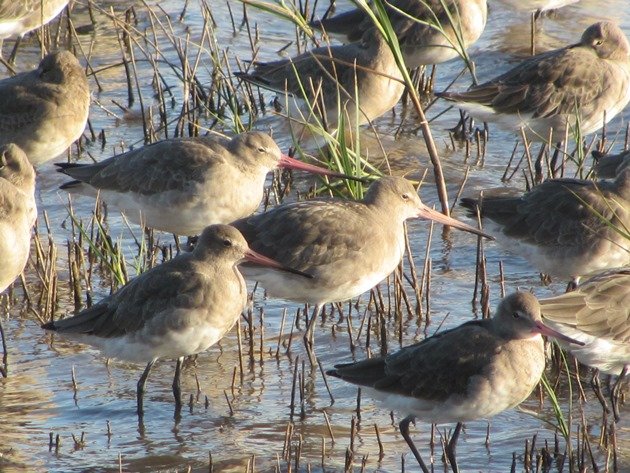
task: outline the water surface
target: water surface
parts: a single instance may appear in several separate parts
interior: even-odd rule
[[[247,340],[243,340],[244,373],[240,376],[236,330],[185,368],[182,382],[186,401],[193,394],[192,406],[175,419],[171,388],[173,361],[159,361],[149,379],[144,425],[139,425],[135,412],[135,389],[142,367],[113,360],[108,363],[96,350],[45,334],[24,301],[22,288],[17,284],[14,299],[3,319],[10,353],[10,377],[0,380],[0,470],[8,472],[118,471],[120,462],[123,471],[207,471],[210,454],[216,471],[245,471],[248,465],[256,471],[288,470],[282,458],[288,425],[292,425],[291,449],[301,451],[299,466],[292,455],[293,471],[343,471],[356,410],[357,388],[331,379],[332,403],[320,371],[310,369],[297,328],[288,351],[289,328],[299,306],[284,301],[266,300],[259,289],[254,298],[255,352],[250,360]],[[116,29],[106,15],[95,10],[96,30],[77,38],[85,51],[89,51],[102,90],[91,77],[93,100],[90,117],[93,130],[106,133],[107,144],[87,143],[81,161],[99,160],[144,141],[138,96],[128,111],[122,111],[113,101],[128,107],[126,83]],[[454,232],[446,240],[436,230],[429,251],[432,272],[429,326],[405,315],[401,333],[394,317],[388,322],[389,349],[414,342],[441,328],[450,327],[477,316],[471,304],[475,273],[476,237]],[[523,405],[530,413],[510,410],[492,419],[486,446],[487,421],[470,422],[460,440],[457,454],[462,471],[509,472],[516,451],[518,472],[524,470],[522,454],[526,440],[537,436],[536,445],[555,443],[555,419],[549,402],[540,403],[535,392]],[[446,129],[456,124],[458,113],[454,109],[431,123],[441,156],[452,200],[470,164],[467,192],[503,185],[500,179],[517,137],[493,128],[483,165],[465,162],[464,147],[452,148]],[[401,471],[401,455],[408,471],[417,471],[417,466],[397,428],[399,418],[364,396],[354,444],[354,467],[358,471],[365,456],[366,471]],[[528,54],[529,15],[511,12],[499,1],[491,2],[488,25],[481,39],[470,49],[480,81],[491,78]],[[182,3],[174,0],[145,3],[128,1],[97,3],[119,14],[133,4],[137,19],[135,39],[143,33],[152,41],[155,28],[164,58],[180,63],[156,21],[183,41],[199,42],[204,27],[199,5],[191,0],[180,22]],[[67,194],[57,188],[65,180],[49,162],[38,170],[38,201],[40,217],[47,213],[57,251],[59,298],[56,316],[74,311],[68,288],[66,240],[71,239]],[[537,41],[541,50],[577,41],[585,27],[600,18],[616,19],[630,37],[630,15],[626,0],[584,0],[544,20]],[[323,367],[366,357],[365,326],[353,354],[349,347],[348,322],[356,338],[366,312],[367,294],[347,318],[348,304],[325,319],[316,330],[316,350]],[[500,262],[503,266],[506,289],[531,288],[542,297],[563,291],[564,281],[543,287],[535,267],[489,242],[485,245],[493,307],[500,298]],[[376,121],[393,167],[418,178],[430,164],[421,135],[409,132],[396,141],[391,137],[398,124],[399,113]],[[229,2],[237,29],[233,31],[227,2],[208,1],[217,24],[214,34],[231,63],[252,58],[247,27],[239,28],[243,12],[238,2]],[[249,8],[249,24],[257,26],[261,37],[259,59],[271,59],[296,36],[293,28],[284,21]],[[601,472],[607,463],[597,446],[602,409],[585,385],[584,421]],[[133,238],[142,235],[137,227],[127,225],[115,209],[108,209],[109,232],[131,259],[137,253]],[[617,429],[619,471],[630,471],[630,424],[627,406]],[[157,115],[158,105],[152,85],[153,73],[148,61],[138,60],[138,77],[144,105]],[[423,267],[427,236],[426,222],[410,222],[411,250],[419,271]],[[159,68],[174,97],[167,113],[174,120],[181,109],[184,86],[165,62]],[[40,51],[32,40],[19,53],[17,67],[22,71],[36,66]],[[558,390],[565,413],[573,402],[574,430],[581,415],[579,397],[563,384]],[[436,89],[442,90],[463,67],[457,60],[438,67]],[[412,433],[422,453],[429,459],[430,426],[419,421]],[[619,134],[617,149],[621,148],[628,119],[628,109],[609,124],[610,137]],[[93,211],[93,200],[78,196],[73,198],[73,211],[87,222]],[[208,86],[214,69],[207,53],[201,55],[197,75]],[[95,274],[90,294],[96,300],[107,295],[111,286]],[[420,194],[427,204],[438,203],[430,172]],[[72,17],[75,25],[90,24],[86,6],[76,1]],[[303,377],[303,397],[297,392],[293,415],[290,407],[296,366]],[[258,129],[281,129],[281,120],[270,114],[259,118]],[[41,288],[33,263],[25,272],[34,296]],[[157,57],[146,43],[138,39],[135,58],[144,58],[141,47]],[[276,353],[284,308],[287,314],[278,357]],[[433,118],[447,106],[437,102],[426,114]],[[380,459],[375,426],[379,429],[385,453]],[[291,144],[289,136],[274,135],[284,149]],[[160,244],[173,244],[171,235],[157,234]],[[370,351],[379,353],[376,334],[371,334]],[[50,434],[61,437],[59,448],[49,446]],[[520,172],[509,185],[525,188]],[[471,83],[466,75],[454,86],[463,89]],[[71,436],[84,433],[84,443],[76,446]],[[438,471],[443,470],[439,453],[432,458]],[[197,49],[191,44],[189,60],[194,61]],[[265,312],[261,337],[260,308]],[[40,218],[39,231],[45,233],[44,219]],[[334,440],[327,426],[325,412],[329,418]],[[72,369],[78,386],[73,390]],[[339,8],[348,8],[348,2],[339,2]],[[406,129],[415,128],[412,118]],[[369,147],[372,156],[379,150]]]

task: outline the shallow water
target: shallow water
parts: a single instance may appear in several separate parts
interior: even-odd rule
[[[121,462],[123,471],[207,471],[210,453],[215,471],[244,471],[253,460],[255,471],[273,471],[277,464],[287,471],[282,455],[288,424],[293,422],[292,449],[301,448],[300,463],[291,467],[303,471],[343,471],[350,435],[351,418],[356,415],[357,388],[331,379],[332,404],[320,371],[301,367],[305,356],[301,336],[297,330],[287,354],[288,332],[299,306],[265,298],[259,289],[254,300],[255,352],[251,361],[244,339],[244,373],[232,384],[239,365],[236,329],[185,369],[182,388],[186,399],[194,394],[193,404],[175,420],[171,388],[173,361],[159,361],[149,379],[144,425],[139,425],[135,413],[135,388],[142,367],[103,358],[96,350],[44,334],[35,315],[26,309],[18,283],[14,303],[3,317],[10,357],[10,377],[0,380],[0,471],[117,471]],[[522,455],[526,439],[537,436],[536,445],[553,444],[556,420],[548,400],[540,405],[536,393],[522,405],[531,413],[510,410],[492,419],[486,447],[486,421],[469,422],[457,448],[461,471],[509,472],[514,451],[518,454],[516,471],[524,471]],[[409,344],[440,328],[453,326],[476,316],[471,307],[475,273],[476,238],[455,231],[445,240],[436,229],[430,249],[432,270],[430,324],[419,328],[415,319],[403,320],[402,344]],[[127,90],[122,66],[98,72],[101,91],[92,77],[93,102],[90,117],[93,129],[106,131],[107,145],[87,144],[85,151],[97,161],[144,140],[138,101],[124,114],[112,101],[127,105]],[[358,472],[364,455],[366,471],[401,471],[401,455],[409,472],[418,468],[397,428],[388,411],[363,396],[358,433],[354,441],[354,466]],[[498,1],[492,2],[486,32],[470,50],[480,80],[491,78],[528,53],[529,15],[511,12]],[[544,20],[537,47],[541,50],[577,41],[585,27],[600,18],[616,18],[630,37],[630,11],[625,0],[583,0]],[[66,180],[48,163],[38,169],[38,201],[40,216],[46,211],[58,252],[60,298],[56,316],[74,311],[67,289],[66,241],[70,236],[66,194],[57,187]],[[529,287],[542,297],[563,291],[561,280],[548,287],[541,285],[537,272],[527,262],[489,242],[485,245],[493,305],[500,299],[499,265],[502,261],[507,291]],[[336,312],[319,325],[316,336],[316,350],[323,367],[365,357],[365,327],[353,355],[349,347],[345,303],[343,316]],[[418,176],[430,165],[421,135],[406,133],[398,140],[391,139],[399,114],[377,120],[394,167]],[[471,165],[466,192],[501,185],[500,179],[516,138],[493,127],[483,166]],[[454,125],[459,115],[454,109],[431,123],[441,155],[452,200],[466,170],[464,148],[452,149],[445,129]],[[227,3],[211,0],[218,41],[232,62],[252,58],[246,28],[233,32]],[[112,22],[96,11],[98,24],[94,34],[78,37],[86,51],[93,40],[91,63],[96,69],[120,62],[121,51]],[[249,20],[261,29],[260,59],[270,59],[295,36],[292,28],[277,18],[249,9]],[[198,40],[203,29],[198,3],[191,1],[180,23],[181,1],[160,1],[162,23],[168,14],[176,35]],[[596,447],[602,409],[585,385],[584,417],[600,472],[607,463]],[[131,231],[140,236],[137,226],[127,227],[115,209],[108,210],[111,237],[119,240],[127,256],[136,254]],[[630,417],[627,404],[617,429],[619,471],[630,471]],[[411,249],[419,272],[424,262],[427,234],[426,222],[410,222]],[[102,8],[120,11],[134,3],[140,32],[151,27],[150,15],[142,1],[99,2]],[[139,62],[139,79],[145,105],[158,109],[151,85],[152,71],[146,62]],[[177,104],[168,113],[174,119],[182,106],[183,86],[166,65],[160,68]],[[463,67],[457,60],[438,67],[436,90],[443,89]],[[17,68],[23,70],[36,66],[40,52],[32,41],[19,54]],[[565,412],[573,400],[574,430],[581,415],[577,394],[569,395],[565,382],[558,392]],[[628,109],[608,125],[609,136],[619,133],[616,149],[620,149],[630,113]],[[420,421],[411,433],[428,460],[430,427]],[[94,206],[91,198],[73,197],[74,213],[88,221]],[[303,399],[297,394],[294,416],[290,408],[296,365],[304,377]],[[366,295],[351,315],[354,338],[358,334],[367,303]],[[438,202],[429,174],[420,194],[428,205]],[[90,23],[85,7],[77,1],[72,15],[75,26]],[[266,115],[256,123],[260,129],[281,127],[278,117]],[[213,69],[208,59],[202,56],[198,75],[208,83]],[[398,346],[397,322],[390,320],[388,339],[390,350]],[[110,292],[108,283],[92,286],[92,296],[96,301]],[[35,295],[37,277],[32,263],[25,274]],[[278,357],[277,350],[283,308],[288,312]],[[241,6],[230,2],[237,26],[242,19]],[[438,101],[426,114],[431,119],[446,106]],[[164,57],[174,60],[174,48],[162,42]],[[60,448],[49,447],[49,434],[62,438]],[[374,425],[378,426],[385,453],[381,459]],[[259,307],[265,310],[261,352]],[[282,147],[290,146],[290,137],[275,135]],[[443,469],[439,452],[432,459],[438,472]],[[84,445],[76,447],[72,439],[84,432]],[[378,339],[373,333],[370,349],[378,353]],[[463,89],[470,84],[466,75],[455,86]],[[161,243],[172,243],[171,235],[157,235]],[[520,174],[510,184],[524,189]],[[327,426],[325,412],[330,419],[334,440]],[[75,371],[77,387],[74,391],[71,370]],[[46,233],[42,217],[38,228]]]

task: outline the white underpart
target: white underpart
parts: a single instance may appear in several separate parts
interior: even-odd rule
[[[545,11],[560,8],[577,2],[580,0],[502,0],[502,2],[509,5],[518,10],[534,11],[538,10]]]
[[[503,227],[488,219],[484,219],[484,229],[497,238],[498,243],[512,253],[526,259],[539,271],[549,275],[567,279],[590,274],[601,270],[630,265],[630,247],[624,248],[610,241],[608,251],[602,251],[596,255],[588,255],[576,252],[575,248],[566,246],[560,247],[547,247],[530,244],[518,239],[506,236],[503,232]]]
[[[15,18],[5,18],[0,21],[0,40],[16,34],[23,35],[41,26],[27,27],[26,24],[29,20],[27,15]],[[67,2],[60,4],[53,10],[49,16],[44,16],[42,19],[44,25],[57,16],[66,6]],[[43,0],[41,4],[48,3],[48,0]],[[42,12],[38,12],[40,17]],[[15,0],[20,2],[23,0]],[[39,23],[39,18],[37,23]]]
[[[132,192],[120,192],[108,189],[100,191],[100,197],[106,202],[116,207],[126,215],[130,221],[167,232],[183,235],[197,235],[207,226],[213,224],[227,224],[251,214],[257,209],[262,198],[267,170],[262,168],[259,175],[250,181],[239,185],[240,179],[236,178],[232,182],[227,176],[220,183],[210,179],[206,182],[191,184],[188,189],[166,191],[149,195]],[[91,197],[96,195],[96,190],[87,184],[83,184],[72,190]]]
[[[191,324],[182,329],[161,330],[148,323],[140,330],[120,337],[108,338],[67,334],[69,338],[94,346],[101,350],[104,356],[139,363],[146,363],[157,358],[177,358],[202,352],[218,342],[231,328],[235,322],[234,317],[227,318],[227,323],[221,324],[212,324],[202,323],[204,314],[200,314],[198,324]],[[177,317],[175,312],[168,317]],[[186,317],[191,317],[189,313]]]
[[[366,264],[362,266],[360,253],[348,255],[348,260],[339,264],[331,264],[320,267],[303,269],[308,273],[313,275],[314,279],[309,279],[282,271],[259,267],[241,265],[240,269],[247,279],[257,280],[270,296],[283,299],[302,303],[319,304],[344,301],[358,296],[371,289],[383,280],[394,271],[402,259],[405,250],[404,236],[400,235],[395,244],[392,251],[380,261],[374,261],[371,268]],[[356,265],[350,263],[351,259],[356,259]]]
[[[627,342],[616,341],[605,337],[596,337],[585,333],[577,328],[546,319],[545,324],[574,339],[586,344],[582,346],[559,341],[562,346],[569,350],[581,363],[598,369],[602,372],[614,375],[619,375],[624,367],[630,366],[630,347]]]

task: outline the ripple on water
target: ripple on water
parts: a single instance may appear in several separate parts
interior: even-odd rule
[[[125,471],[207,471],[208,453],[212,453],[215,471],[242,472],[255,454],[256,471],[274,471],[277,455],[282,456],[287,427],[293,419],[292,449],[296,449],[301,435],[302,459],[298,471],[321,471],[322,442],[326,471],[342,471],[358,394],[355,387],[330,379],[334,401],[332,405],[319,371],[311,373],[307,363],[303,378],[304,396],[296,395],[294,418],[290,417],[296,359],[299,374],[305,359],[300,332],[293,335],[290,357],[284,354],[297,305],[263,298],[263,290],[256,293],[254,348],[260,345],[258,307],[265,307],[262,364],[257,350],[253,362],[246,354],[242,382],[239,373],[238,341],[234,331],[185,369],[182,380],[185,403],[200,390],[191,411],[185,406],[179,419],[174,419],[171,385],[175,362],[168,360],[158,362],[148,381],[144,425],[139,425],[135,412],[136,383],[144,367],[104,359],[96,350],[43,334],[36,319],[20,301],[3,318],[10,354],[10,378],[0,380],[0,470],[8,472],[118,471],[119,454]],[[460,465],[468,471],[509,472],[513,453],[522,454],[525,441],[538,434],[537,445],[554,442],[553,413],[547,402],[540,411],[535,395],[525,406],[542,414],[542,419],[512,409],[491,420],[489,448],[485,449],[486,422],[470,422],[457,448]],[[431,247],[432,269],[429,334],[476,317],[471,304],[477,241],[473,236],[454,231],[446,241],[436,227]],[[446,130],[454,126],[460,115],[453,109],[430,123],[442,158],[451,200],[455,195],[470,164],[465,193],[502,185],[500,179],[516,139],[512,135],[492,128],[484,164],[464,163],[465,149],[452,146]],[[138,93],[128,113],[122,112],[112,101],[127,105],[127,84],[121,66],[100,71],[101,92],[91,80],[94,97],[90,117],[94,131],[107,130],[107,145],[87,144],[87,150],[97,161],[143,141],[142,123],[131,119],[140,111]],[[394,171],[418,180],[428,168],[421,195],[424,202],[434,206],[438,201],[433,184],[433,175],[422,135],[414,130],[418,125],[410,113],[400,139],[394,139],[402,112],[401,108],[377,121],[381,144],[368,132],[362,133],[361,141],[375,161],[383,158],[383,148]],[[486,32],[470,50],[480,79],[493,77],[527,54],[529,16],[509,12],[499,3],[493,1]],[[388,412],[364,395],[355,448],[355,466],[368,454],[368,471],[400,471],[400,455],[414,469],[414,461]],[[38,205],[41,213],[46,210],[58,252],[60,267],[58,313],[72,313],[74,304],[67,290],[65,239],[71,238],[67,195],[57,189],[65,180],[49,162],[38,170]],[[630,14],[623,0],[608,0],[603,10],[600,0],[584,0],[543,21],[538,34],[540,51],[577,41],[585,27],[606,12],[617,13],[626,33],[630,35]],[[323,368],[366,356],[365,295],[350,317],[354,341],[362,331],[354,353],[350,349],[347,317],[335,313],[316,329],[316,349]],[[522,259],[487,241],[485,246],[493,306],[499,298],[499,262],[503,263],[507,290],[534,288],[536,294],[547,296],[564,288],[560,281],[549,288],[541,286],[536,271]],[[94,34],[79,37],[84,50],[92,50],[91,66],[96,69],[120,62],[120,44],[110,21],[101,19]],[[211,2],[219,42],[230,58],[251,59],[247,30],[232,31],[227,2]],[[293,30],[277,18],[247,9],[252,22],[257,22],[262,39],[259,59],[276,59],[278,51],[294,38]],[[174,31],[181,37],[201,38],[202,19],[195,1],[189,3],[184,25],[177,20],[182,2],[171,0],[160,2],[160,7],[171,16]],[[114,209],[109,209],[110,232],[130,258],[136,253],[134,237],[142,235],[135,226],[130,228]],[[630,416],[624,414],[617,428],[619,471],[630,470]],[[411,245],[418,271],[423,267],[428,230],[425,223],[409,222]],[[157,109],[148,61],[137,62],[144,106]],[[136,1],[98,2],[101,7],[121,10],[134,4],[140,32],[152,25],[145,6]],[[175,73],[167,66],[160,69],[177,105],[166,113],[173,118],[178,115],[183,89]],[[597,453],[597,427],[602,408],[589,397],[585,410],[591,444]],[[437,91],[443,89],[461,69],[461,62],[453,61],[436,68]],[[413,317],[403,321],[402,343],[408,344],[425,336]],[[411,432],[422,453],[428,452],[430,427],[420,421]],[[92,214],[93,200],[79,196],[72,198],[73,209],[86,222]],[[39,61],[39,50],[31,43],[18,57],[18,67],[25,69]],[[44,290],[32,266],[25,275],[34,298]],[[203,54],[197,71],[205,84],[209,84],[213,66]],[[626,111],[609,124],[608,129],[623,134],[630,112]],[[259,129],[279,128],[279,119],[269,113],[256,124]],[[108,285],[99,286],[98,273],[93,280],[92,295],[95,301],[109,293]],[[390,351],[398,347],[398,324],[388,321]],[[284,307],[288,308],[279,358],[274,357]],[[78,3],[73,14],[76,25],[89,23],[87,11]],[[378,425],[386,456],[378,462],[378,444],[373,425]],[[164,44],[162,58],[178,63],[173,47]],[[63,439],[58,451],[48,445],[50,432]],[[445,104],[438,102],[427,111],[430,119],[444,110]],[[370,350],[378,354],[378,334],[372,329]],[[71,434],[79,437],[85,431],[85,446],[76,449]],[[289,136],[275,135],[284,150],[291,144]],[[332,442],[323,411],[327,411],[336,441]],[[468,88],[469,78],[463,77],[454,87]],[[509,184],[524,189],[521,174]],[[78,387],[76,396],[71,382],[73,365]],[[242,10],[232,7],[237,28]],[[160,241],[171,244],[171,235],[159,235]],[[561,392],[564,410],[569,393]],[[241,341],[247,354],[249,340]],[[166,20],[163,13],[151,21]],[[39,232],[46,233],[42,217]],[[235,413],[231,416],[226,394]],[[456,208],[455,217],[466,218]],[[439,454],[433,459],[441,469]]]

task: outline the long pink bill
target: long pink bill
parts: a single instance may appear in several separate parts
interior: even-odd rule
[[[305,277],[313,280],[313,276],[307,273],[287,267],[276,261],[258,253],[250,249],[248,249],[245,254],[245,259],[250,262],[263,266],[271,267]]]
[[[535,331],[539,333],[548,337],[552,337],[563,341],[581,346],[585,346],[585,343],[567,336],[556,330],[544,325],[540,320],[535,323]]]
[[[364,183],[368,183],[368,181],[364,178],[349,175],[335,172],[325,168],[308,164],[290,157],[286,155],[282,154],[279,162],[279,166],[284,168],[300,170],[316,174],[337,178],[352,180]]]
[[[491,240],[495,239],[494,237],[476,228],[466,224],[432,209],[422,203],[421,208],[418,214],[418,217],[435,221],[439,223],[482,236]]]

